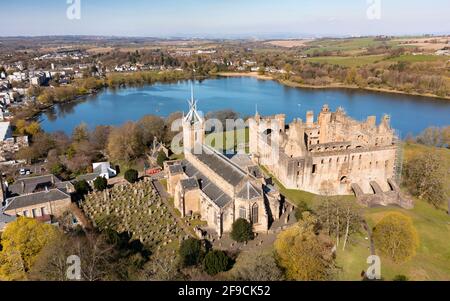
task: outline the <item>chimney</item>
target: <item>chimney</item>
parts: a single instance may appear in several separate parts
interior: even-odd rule
[[[306,114],[306,125],[309,127],[313,126],[314,122],[314,112],[312,111],[308,111]]]

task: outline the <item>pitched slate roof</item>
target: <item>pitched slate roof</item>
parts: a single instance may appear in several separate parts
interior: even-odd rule
[[[170,165],[169,168],[169,173],[173,175],[183,173],[183,169],[181,165],[177,164],[175,165]]]
[[[70,195],[67,194],[58,189],[54,189],[45,191],[14,197],[10,198],[6,200],[7,204],[4,210],[18,209],[29,206],[46,203],[50,201],[55,201],[70,198]]]
[[[94,172],[96,173],[91,173],[78,176],[73,182],[76,182],[84,180],[88,182],[95,180],[98,176],[99,178],[100,173]]]
[[[16,218],[16,216],[10,216],[0,212],[0,224],[4,224],[14,221]]]
[[[29,194],[38,191],[45,190],[46,187],[51,188],[55,187],[55,184],[62,182],[56,176],[52,175],[44,175],[42,176],[30,177],[22,178],[18,179],[15,183],[9,186],[8,189],[12,194],[16,195]]]
[[[237,194],[237,197],[242,199],[249,200],[260,197],[261,195],[260,191],[253,186],[250,182],[247,182],[243,187]]]
[[[219,207],[222,208],[226,206],[232,199],[221,189],[209,180],[205,175],[200,172],[188,161],[184,160],[182,163],[185,172],[188,177],[196,179],[200,189]]]
[[[213,149],[204,145],[201,154],[193,154],[197,159],[206,165],[229,184],[236,186],[246,177],[246,173],[236,165],[224,156]]]
[[[189,179],[184,179],[180,181],[181,185],[182,186],[184,190],[190,190],[197,189],[199,188],[199,184],[197,180],[194,178],[187,178]]]

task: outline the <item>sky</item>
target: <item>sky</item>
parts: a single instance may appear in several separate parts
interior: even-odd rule
[[[450,0],[255,0],[13,0],[0,0],[0,36],[82,35],[162,37],[187,36],[208,36],[213,37],[252,36],[257,37],[262,35],[271,36],[283,35],[298,36],[349,36],[385,34],[390,35],[411,35],[429,33],[450,33]],[[78,1],[80,5],[80,10],[76,9]]]

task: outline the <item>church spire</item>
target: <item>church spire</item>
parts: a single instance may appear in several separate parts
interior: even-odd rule
[[[197,110],[197,101],[195,98],[194,94],[194,90],[193,81],[191,81],[191,96],[190,100],[188,100],[189,107],[189,111],[185,118],[185,121],[189,122],[192,124],[193,124],[199,121],[202,121],[202,119],[200,115]]]

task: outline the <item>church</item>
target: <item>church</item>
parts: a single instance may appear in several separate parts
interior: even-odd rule
[[[269,229],[272,222],[279,219],[283,212],[280,193],[271,185],[267,184],[260,169],[250,158],[247,154],[236,154],[232,156],[227,156],[205,144],[205,120],[198,110],[193,94],[189,103],[190,107],[187,115],[183,117],[183,147],[185,159],[183,160],[164,162],[168,177],[168,192],[173,196],[175,207],[181,212],[182,216],[200,215],[201,219],[207,222],[207,230],[212,230],[220,237],[225,233],[231,232],[233,223],[240,218],[245,219],[251,223],[255,232],[266,233]]]

